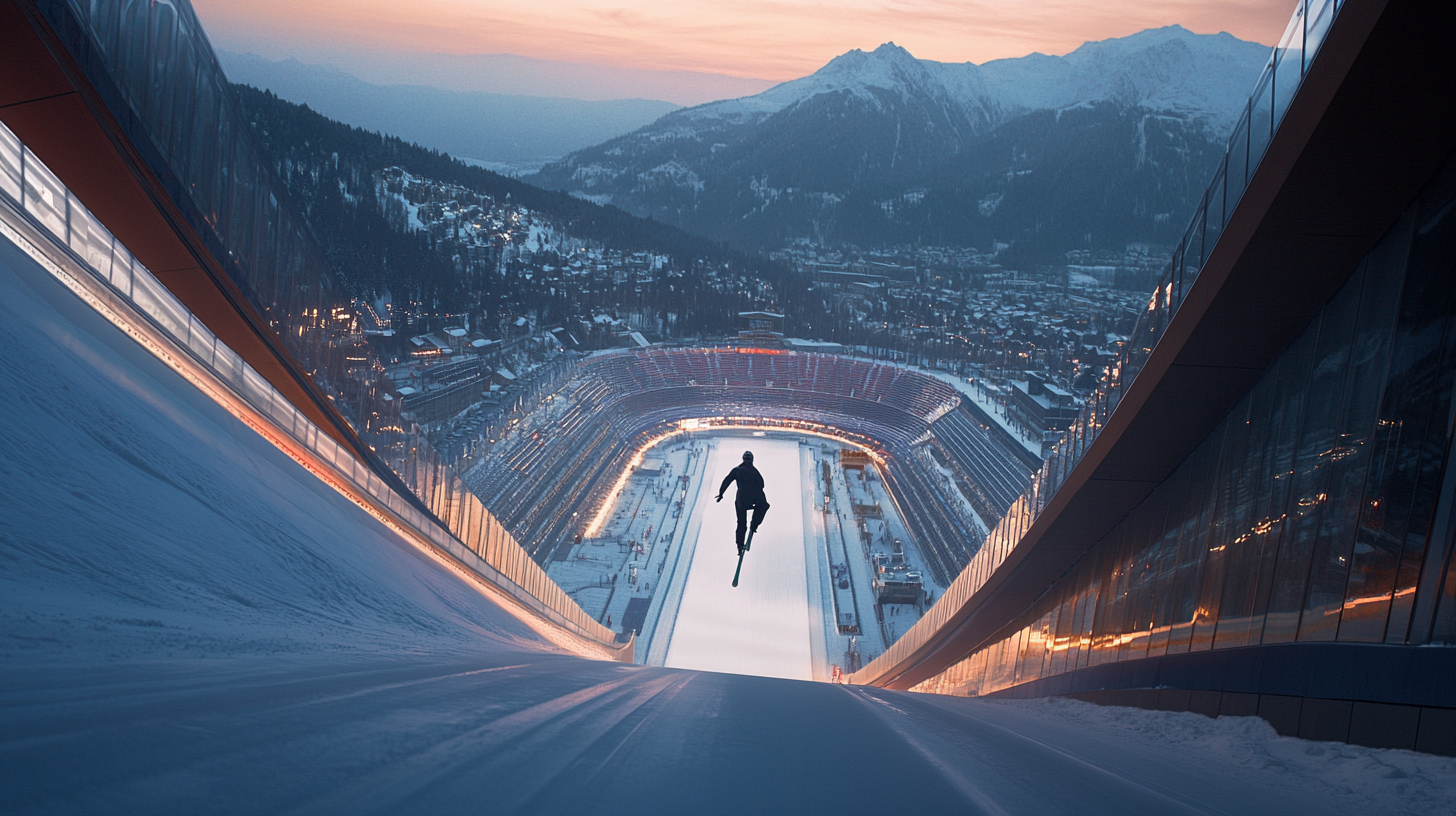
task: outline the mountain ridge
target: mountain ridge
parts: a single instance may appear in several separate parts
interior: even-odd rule
[[[779,84],[757,95],[696,105],[679,112],[686,116],[700,116],[718,111],[772,113],[817,93],[876,87],[899,91],[886,80],[913,71],[928,81],[940,83],[951,96],[966,101],[979,98],[990,105],[1023,110],[1052,109],[1108,98],[1162,109],[1194,98],[1198,103],[1186,106],[1194,115],[1210,116],[1229,126],[1237,116],[1228,113],[1246,98],[1258,69],[1244,85],[1224,86],[1218,99],[1209,99],[1187,87],[1188,81],[1218,73],[1217,65],[1235,62],[1246,66],[1266,59],[1269,47],[1240,40],[1227,33],[1201,36],[1174,24],[1120,38],[1088,42],[1061,58],[1035,52],[1027,56],[977,63],[950,63],[919,59],[891,41],[869,52],[857,48],[836,57],[811,75]],[[1189,46],[1195,41],[1207,45],[1200,54]],[[1159,60],[1145,59],[1154,50],[1163,57]],[[1184,69],[1180,78],[1170,75],[1180,67]],[[1144,79],[1152,69],[1153,87]]]
[[[1043,255],[1075,248],[1120,246],[1130,241],[1171,241],[1192,207],[1269,51],[1226,34],[1200,35],[1172,26],[1084,45],[1062,58],[1038,54],[981,65],[920,60],[893,43],[840,55],[809,76],[778,85],[761,94],[673,111],[647,126],[546,165],[531,181],[745,247],[767,248],[800,239],[870,244],[942,240],[964,245],[1022,241]],[[1024,179],[1037,172],[1069,180],[1059,205],[1024,201],[1038,185]],[[959,233],[934,224],[963,217],[967,206],[983,220],[969,219]],[[1071,167],[1072,153],[1094,156],[1103,166]],[[1124,198],[1108,201],[1104,191],[1121,184]],[[953,198],[962,212],[933,212]]]

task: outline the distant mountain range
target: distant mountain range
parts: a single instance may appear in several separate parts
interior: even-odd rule
[[[507,54],[449,54],[352,47],[343,52],[323,46],[309,51],[309,62],[332,67],[363,81],[377,85],[415,85],[457,91],[602,101],[642,98],[667,101],[681,107],[760,93],[777,84],[766,80],[699,71],[651,69],[595,64],[572,63]]]
[[[269,90],[285,100],[307,105],[323,115],[357,127],[383,132],[501,170],[534,169],[544,162],[636,129],[678,108],[669,102],[637,99],[597,101],[447,90],[435,87],[369,84],[331,67],[305,64],[296,60],[270,61],[255,55],[218,52],[230,81]]]
[[[572,154],[526,179],[745,247],[768,248],[803,238],[862,246],[899,243],[961,244],[985,248],[1002,241],[1038,258],[1076,248],[1119,249],[1132,240],[1170,244],[1185,225],[1221,153],[1224,139],[1268,57],[1268,47],[1223,34],[1202,36],[1174,26],[1082,46],[1065,57],[1031,56],[976,65],[921,61],[893,43],[839,56],[817,72],[753,96],[677,110],[636,131]]]

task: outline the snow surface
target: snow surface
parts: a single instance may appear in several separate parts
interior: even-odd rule
[[[26,259],[37,274],[29,281],[0,269],[0,381],[6,383],[0,417],[7,439],[0,447],[0,566],[0,661],[9,666],[46,664],[104,666],[136,660],[207,659],[306,656],[310,659],[389,654],[479,654],[483,649],[551,650],[532,630],[422,554],[255,434],[91,311]],[[0,239],[0,263],[20,258],[14,245]]]
[[[672,631],[665,666],[804,680],[812,679],[811,638],[802,512],[799,443],[789,440],[753,439],[750,445],[755,454],[755,465],[764,475],[771,506],[744,559],[738,588],[730,584],[738,561],[733,535],[736,519],[732,501],[735,487],[730,487],[722,502],[713,501],[719,482],[741,459],[742,438],[717,439],[697,496],[702,520],[690,570]]]
[[[1451,812],[1456,759],[1279,738],[1262,721],[1098,708],[1073,702],[999,702],[851,688],[818,683],[589,661],[562,653],[480,592],[413,549],[305,472],[97,317],[9,244],[0,240],[0,428],[0,475],[0,813],[610,814],[885,813],[1096,813],[1361,814]],[[789,525],[796,514],[776,506],[765,525]]]

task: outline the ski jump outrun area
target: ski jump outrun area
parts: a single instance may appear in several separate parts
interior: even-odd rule
[[[793,440],[733,437],[716,440],[696,499],[702,520],[682,601],[671,631],[666,666],[804,680],[812,679],[811,638],[801,494],[801,460],[799,444]],[[733,502],[736,485],[730,486],[721,502],[714,501],[721,479],[740,462],[743,449],[753,450],[755,467],[764,475],[770,508],[743,561],[739,587],[730,584],[738,559],[733,537],[736,521]]]

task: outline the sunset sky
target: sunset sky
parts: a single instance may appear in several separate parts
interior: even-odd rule
[[[193,0],[211,39],[221,49],[317,63],[329,52],[362,56],[374,51],[440,53],[456,55],[503,54],[613,68],[703,72],[783,82],[810,73],[835,56],[853,48],[869,49],[892,40],[918,57],[951,62],[982,62],[1032,53],[1065,54],[1085,41],[1125,36],[1147,28],[1176,23],[1199,33],[1229,32],[1240,38],[1270,44],[1277,39],[1294,8],[1292,0],[889,0],[755,0],[691,2],[676,0],[550,0],[538,3],[497,0],[313,0]]]

